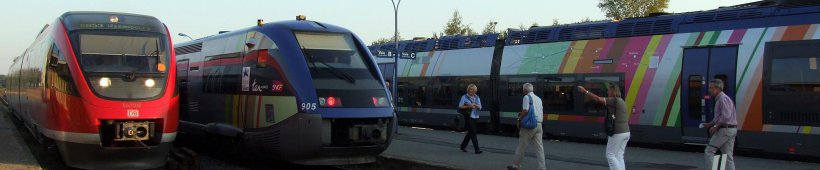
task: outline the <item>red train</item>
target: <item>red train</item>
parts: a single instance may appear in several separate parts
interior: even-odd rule
[[[20,56],[16,57],[7,77],[8,88],[3,98],[38,141],[51,148],[56,148],[64,163],[70,167],[88,169],[143,169],[163,166],[176,135],[178,124],[178,93],[175,82],[175,58],[171,40],[166,26],[154,17],[142,15],[105,12],[67,12],[41,30],[34,43]]]

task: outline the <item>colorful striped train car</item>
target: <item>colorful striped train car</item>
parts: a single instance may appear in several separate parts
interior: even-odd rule
[[[604,85],[612,83],[620,85],[629,109],[629,120],[632,131],[632,141],[648,143],[703,144],[707,141],[707,130],[698,128],[698,123],[711,121],[713,102],[707,98],[706,82],[711,79],[721,79],[727,82],[726,93],[734,99],[738,113],[739,133],[736,148],[764,152],[820,156],[820,76],[817,60],[820,56],[820,4],[815,1],[761,1],[752,3],[706,11],[659,15],[648,17],[533,28],[528,30],[510,31],[505,41],[490,45],[476,45],[476,40],[488,35],[443,38],[436,40],[402,42],[398,53],[405,57],[398,62],[399,82],[399,122],[406,125],[437,127],[459,127],[460,118],[455,110],[460,95],[464,93],[466,84],[477,83],[485,108],[479,121],[487,129],[494,132],[512,132],[521,100],[520,87],[525,82],[534,83],[536,94],[544,98],[545,116],[544,131],[550,135],[597,139],[602,137],[602,108],[578,92],[575,86],[584,85],[597,94],[605,94]],[[371,46],[371,51],[378,56],[386,56],[396,50],[388,44]],[[433,44],[424,49],[408,48],[417,43]],[[383,67],[392,67],[393,62],[382,62]],[[457,43],[451,44],[449,39],[456,39]]]

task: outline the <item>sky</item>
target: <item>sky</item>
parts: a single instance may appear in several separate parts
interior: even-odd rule
[[[142,14],[155,16],[168,26],[174,42],[188,42],[188,38],[175,35],[181,32],[195,38],[205,37],[223,31],[235,30],[256,25],[256,19],[262,19],[266,22],[293,20],[298,15],[306,15],[308,20],[313,20],[345,27],[361,37],[367,44],[379,38],[392,37],[394,28],[393,8],[390,0],[296,0],[286,1],[264,0],[223,1],[201,0],[140,0],[136,1],[114,0],[5,0],[0,3],[0,50],[0,74],[6,74],[14,57],[21,54],[32,43],[43,26],[52,22],[63,13],[69,11],[106,11]],[[530,26],[534,21],[541,25],[550,25],[555,18],[562,23],[572,23],[588,17],[593,20],[607,19],[597,6],[598,0],[403,0],[399,6],[398,27],[402,37],[429,37],[435,32],[442,32],[444,25],[451,16],[454,10],[458,10],[463,17],[463,23],[468,24],[475,30],[480,32],[489,21],[499,22],[496,29],[517,28],[521,25]],[[671,0],[667,12],[687,12],[705,10],[751,2],[756,0]]]

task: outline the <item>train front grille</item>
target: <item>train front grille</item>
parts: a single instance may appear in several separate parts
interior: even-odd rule
[[[389,131],[388,126],[390,119],[388,118],[351,118],[349,119],[323,119],[323,136],[322,138],[324,145],[334,147],[366,146],[372,146],[386,143]]]
[[[100,131],[101,143],[103,147],[145,147],[156,146],[161,142],[162,130],[161,123],[155,123],[159,120],[101,120]]]

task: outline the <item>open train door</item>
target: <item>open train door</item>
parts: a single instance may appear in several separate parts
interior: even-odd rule
[[[714,100],[709,98],[708,86],[708,82],[713,79],[720,79],[724,81],[724,92],[734,100],[735,94],[735,89],[737,50],[737,46],[734,45],[730,46],[720,46],[698,47],[688,48],[684,49],[681,73],[681,91],[680,95],[681,103],[681,125],[682,139],[685,143],[696,144],[704,144],[708,142],[708,130],[704,128],[699,128],[699,123],[710,122],[713,117]]]

